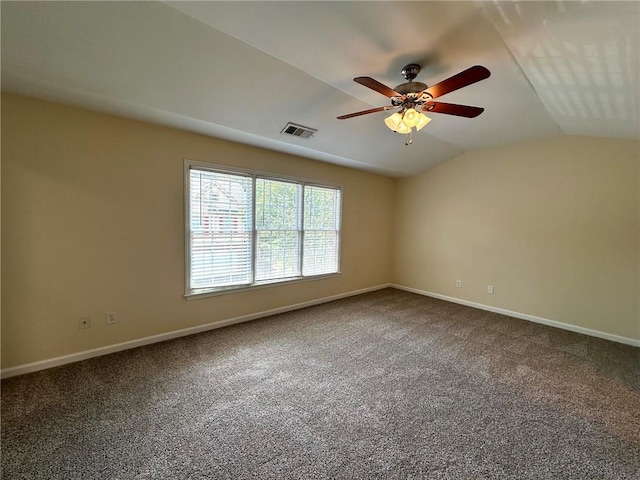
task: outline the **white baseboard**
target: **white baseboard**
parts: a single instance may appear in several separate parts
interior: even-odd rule
[[[291,311],[365,293],[390,287],[390,283],[376,286],[295,304],[207,324],[178,330],[93,349],[40,361],[3,369],[0,372],[0,378],[7,378],[34,372],[121,351],[164,341],[203,332],[232,325]]]
[[[640,347],[640,340],[616,335],[573,325],[531,315],[482,304],[477,303],[422,290],[395,284],[389,285],[393,288],[443,300],[505,315],[512,317],[529,321],[583,334],[633,346]]]

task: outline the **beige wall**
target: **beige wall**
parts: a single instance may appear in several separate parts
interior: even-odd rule
[[[637,141],[575,137],[567,137],[469,152],[414,178],[396,180],[140,122],[131,121],[13,95],[2,94],[2,369],[19,365],[384,284],[388,282],[640,340],[640,243],[639,178],[640,148]],[[184,158],[339,183],[344,186],[342,260],[342,274],[337,277],[189,301],[184,299],[183,164]],[[107,327],[103,319],[106,311],[116,311],[119,323]],[[91,316],[93,326],[87,330],[77,329],[78,317]],[[495,295],[486,294],[487,284],[495,285]],[[455,289],[455,279],[463,280],[463,289]]]
[[[568,136],[466,153],[421,175],[399,181],[397,191],[394,254],[394,283],[413,288],[634,339],[640,339],[639,230],[639,177],[640,150],[638,141]],[[496,286],[493,296],[485,292],[488,284]],[[463,289],[455,288],[455,279],[463,280]]]
[[[161,127],[3,93],[2,110],[2,369],[45,359],[330,296],[388,283],[391,277],[390,250],[394,179]],[[183,159],[195,160],[309,178],[343,185],[342,275],[336,277],[189,301],[184,299]],[[106,311],[116,311],[118,324],[107,326],[103,319]],[[84,316],[92,317],[92,328],[79,331],[78,318]]]

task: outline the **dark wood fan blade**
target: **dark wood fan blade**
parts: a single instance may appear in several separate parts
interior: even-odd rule
[[[426,112],[432,112],[453,115],[470,118],[478,117],[484,110],[484,108],[472,106],[452,104],[439,102],[427,102],[422,109]]]
[[[401,96],[399,93],[370,77],[357,77],[353,80],[360,84],[376,91],[390,98],[396,96]]]
[[[380,107],[368,110],[353,113],[340,116],[337,117],[337,119],[346,119],[377,112],[384,111],[395,108],[399,108],[398,107],[390,106],[383,106],[385,107]]]
[[[456,90],[472,84],[487,78],[490,76],[490,71],[484,67],[476,65],[426,89],[426,92],[430,94],[434,99]]]

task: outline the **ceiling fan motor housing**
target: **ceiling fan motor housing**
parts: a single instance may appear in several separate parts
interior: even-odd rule
[[[427,89],[428,87],[427,85],[421,82],[413,82],[413,80],[419,73],[421,69],[420,65],[416,64],[408,64],[403,68],[401,72],[404,78],[408,80],[408,82],[397,86],[394,90],[402,95],[413,94],[417,94]]]
[[[408,64],[402,69],[401,73],[406,80],[411,81],[415,78],[416,78],[419,73],[421,69],[420,65],[416,64]]]
[[[396,86],[394,90],[402,95],[413,94],[418,94],[422,92],[428,88],[427,85],[421,82],[409,82]]]

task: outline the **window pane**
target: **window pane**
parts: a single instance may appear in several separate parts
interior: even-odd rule
[[[305,231],[304,238],[304,248],[303,275],[306,276],[334,273],[338,271],[338,233],[335,231]]]
[[[304,193],[304,242],[303,275],[307,276],[334,273],[338,271],[340,208],[340,190],[326,187],[306,186]]]
[[[299,206],[301,191],[301,186],[297,184],[286,182],[257,178],[256,181],[256,230],[299,230],[300,218]]]
[[[192,290],[198,289],[251,283],[252,277],[251,273],[252,191],[252,179],[245,176],[190,169],[190,250],[191,254],[190,265],[190,286]]]
[[[304,226],[305,230],[332,230],[337,231],[339,224],[339,199],[340,191],[337,189],[313,186],[305,186],[305,199]]]
[[[256,267],[256,281],[271,280],[290,277],[295,277],[300,275],[299,247],[299,231],[277,231],[265,230],[257,232]]]
[[[295,183],[256,178],[256,228],[257,232],[256,247],[256,281],[272,280],[276,279],[300,276],[300,206],[301,186]]]

